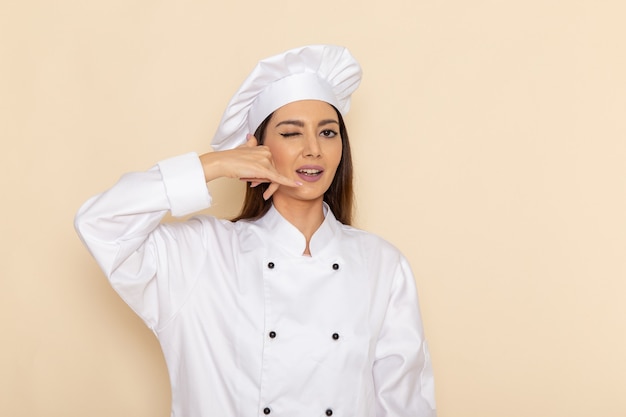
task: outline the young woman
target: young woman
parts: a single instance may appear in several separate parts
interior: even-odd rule
[[[87,201],[76,216],[76,229],[118,293],[158,336],[168,367],[172,391],[172,417],[208,416],[371,416],[418,417],[435,416],[433,374],[421,322],[414,280],[408,263],[399,251],[382,239],[350,226],[352,210],[352,167],[348,137],[343,118],[362,76],[359,65],[344,47],[316,45],[291,50],[260,62],[229,103],[212,144],[215,151],[200,155],[192,153],[164,160],[148,171],[124,175],[111,189]],[[201,215],[182,222],[160,223],[167,211],[178,217],[209,207],[212,202],[205,183],[221,177],[239,178],[249,183],[242,212],[234,222]]]

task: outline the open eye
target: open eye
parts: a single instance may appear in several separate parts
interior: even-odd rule
[[[336,136],[337,134],[337,132],[333,130],[329,129],[327,129],[320,132],[320,135],[327,138],[332,138]]]

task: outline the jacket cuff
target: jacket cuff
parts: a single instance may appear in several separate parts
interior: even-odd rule
[[[194,151],[186,154],[166,159],[158,163],[165,189],[167,197],[169,201],[171,214],[176,217],[180,217],[210,207],[211,203],[211,197],[208,191],[204,176],[204,172],[198,156]]]

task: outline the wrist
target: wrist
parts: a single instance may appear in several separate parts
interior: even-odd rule
[[[204,154],[200,155],[200,161],[203,169],[206,183],[219,178],[225,176],[222,170],[219,155],[220,152],[209,152]]]

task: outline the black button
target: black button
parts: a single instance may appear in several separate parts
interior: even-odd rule
[[[332,409],[327,409],[325,413],[328,416],[332,416],[333,413]]]
[[[266,415],[270,414],[271,412],[270,408],[266,407],[265,409],[264,407],[263,413]]]
[[[339,268],[339,264],[335,263],[332,265],[332,267],[334,270],[338,270]]]
[[[275,338],[276,336],[276,332],[272,331],[269,332],[269,337],[271,338]]]
[[[269,262],[267,265],[267,266],[269,269],[273,269],[275,266],[276,265],[272,262]]]
[[[339,334],[337,333],[333,333],[332,337],[334,341],[335,340],[338,340],[339,338]]]

